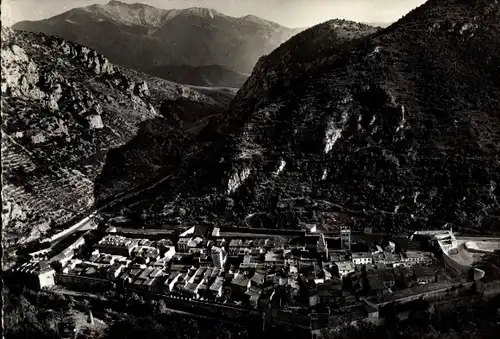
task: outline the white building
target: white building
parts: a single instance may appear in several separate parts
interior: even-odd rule
[[[55,286],[55,280],[54,278],[55,274],[55,270],[49,266],[46,261],[30,261],[32,262],[27,262],[16,268],[14,272],[22,276],[26,277],[25,283],[31,284],[36,288],[41,289],[48,287]]]
[[[42,289],[47,287],[54,286],[55,282],[54,283],[55,270],[51,268],[46,268],[48,269],[43,269],[39,271],[38,272],[38,286]]]
[[[336,267],[337,266],[340,277],[346,276],[348,274],[352,272],[354,272],[354,266],[352,262],[348,261],[343,261],[339,262],[335,262]]]
[[[188,251],[188,243],[193,239],[189,237],[180,237],[177,243],[178,251],[182,253],[184,253]]]
[[[368,252],[353,252],[352,255],[352,261],[354,265],[363,265],[372,264],[372,254]]]
[[[220,269],[224,267],[227,258],[227,254],[222,248],[214,246],[213,246],[211,250],[211,256],[213,263],[214,267]]]
[[[168,246],[166,251],[165,252],[163,257],[168,260],[170,260],[176,253],[175,247],[173,246]]]
[[[307,233],[316,233],[317,231],[317,225],[315,224],[305,224]]]
[[[220,235],[220,228],[218,227],[214,227],[212,234],[212,237],[219,237]]]
[[[165,289],[169,292],[172,292],[176,283],[177,283],[182,276],[182,274],[178,272],[173,272],[165,282],[164,285],[165,285]]]
[[[432,261],[432,255],[430,252],[416,251],[406,251],[406,252],[403,256],[403,261],[404,261],[406,265],[410,265],[427,263],[431,263]]]
[[[396,248],[396,246],[394,242],[389,241],[389,245],[385,247],[385,251],[390,253],[394,253]]]
[[[209,289],[212,294],[216,297],[220,297],[222,296],[223,284],[224,280],[223,277],[217,277],[216,279],[210,287]]]
[[[189,240],[187,244],[187,248],[189,253],[191,254],[196,253],[200,253],[204,251],[204,247],[202,246],[203,240],[203,239],[199,237],[195,237],[195,238]]]

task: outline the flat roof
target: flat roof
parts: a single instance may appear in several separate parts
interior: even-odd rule
[[[191,292],[194,292],[197,286],[197,285],[192,283],[188,283],[185,288],[187,290]]]
[[[222,287],[224,279],[221,277],[217,277],[215,281],[212,284],[209,289],[212,290],[218,290]]]

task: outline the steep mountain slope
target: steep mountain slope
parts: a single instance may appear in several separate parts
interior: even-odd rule
[[[219,65],[238,72],[250,73],[259,57],[270,52],[298,31],[252,16],[237,18],[226,16],[214,10],[202,8],[193,8],[181,10],[164,10],[141,4],[127,4],[116,1],[112,1],[105,5],[96,5],[74,9],[49,19],[36,22],[21,22],[14,25],[14,29],[48,33],[89,47],[103,54],[115,63],[144,71],[150,71],[152,67],[163,66],[202,66]]]
[[[223,107],[209,97],[190,88],[123,69],[110,63],[105,57],[85,47],[40,34],[13,31],[2,27],[1,65],[2,69],[1,101],[2,122],[2,219],[4,246],[32,239],[77,217],[89,210],[94,204],[95,181],[102,176],[106,161],[120,167],[120,175],[107,177],[99,181],[102,199],[120,193],[146,181],[177,165],[181,155],[180,149],[186,149],[189,139],[175,122],[180,119],[173,110],[163,115],[162,107],[180,99],[219,110]],[[119,148],[127,163],[111,156],[112,150]]]
[[[255,226],[295,227],[302,221],[319,222],[321,226],[334,228],[344,223],[358,229],[369,226],[376,230],[393,231],[444,226],[447,222],[465,228],[500,229],[500,11],[498,1],[474,0],[431,0],[386,29],[335,48],[336,53],[328,52],[328,38],[337,36],[326,23],[305,31],[258,63],[251,77],[239,92],[222,126],[211,125],[212,133],[219,133],[219,139],[197,155],[170,184],[169,193],[158,199],[150,210],[165,218],[175,217],[182,206],[181,219],[206,219],[240,224],[245,220]],[[305,51],[300,43],[307,43],[308,37],[317,38]],[[324,47],[325,53],[311,53]]]
[[[377,32],[378,28],[350,21],[335,19],[320,24],[293,37],[268,56],[262,57],[257,64],[250,79],[242,88],[235,102],[252,102],[258,106],[268,102],[288,91],[291,87],[300,87],[304,79],[313,79],[311,70],[318,67],[327,60],[339,55],[344,50],[349,49],[351,44],[358,39]]]
[[[248,75],[230,70],[221,66],[215,65],[194,67],[187,65],[182,66],[160,66],[151,68],[148,73],[153,74],[158,77],[175,82],[190,85],[210,87],[228,87],[237,88],[241,87],[248,78]]]

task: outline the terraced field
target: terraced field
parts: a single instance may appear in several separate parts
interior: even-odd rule
[[[222,105],[211,98],[188,87],[148,76],[113,65],[103,56],[85,47],[41,34],[13,31],[2,27],[2,209],[3,240],[6,247],[34,240],[48,232],[58,231],[75,218],[80,218],[92,209],[96,199],[113,197],[162,174],[164,169],[172,167],[185,139],[184,132],[159,113],[163,101],[182,100],[221,109]],[[170,117],[177,115],[170,111]]]

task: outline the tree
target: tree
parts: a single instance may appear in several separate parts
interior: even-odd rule
[[[156,306],[156,310],[157,314],[163,314],[168,312],[168,309],[166,304],[164,300],[163,299],[159,299]]]

